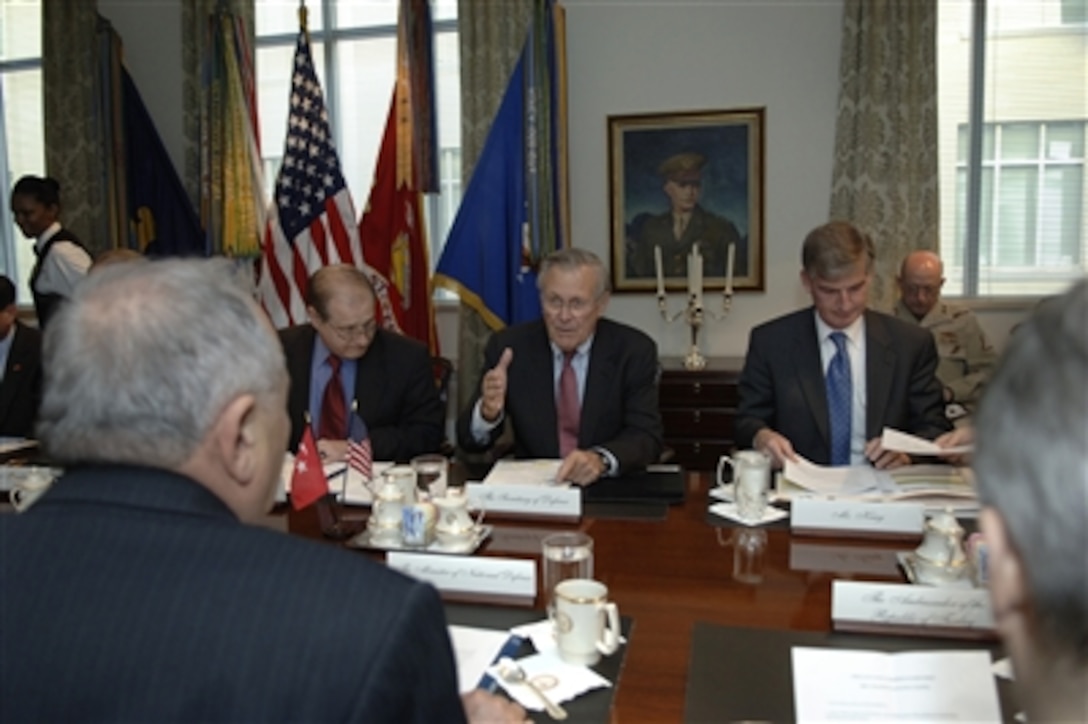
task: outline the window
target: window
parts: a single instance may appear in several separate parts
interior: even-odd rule
[[[1088,125],[1088,30],[1085,24],[1085,0],[945,0],[938,4],[939,136],[941,179],[941,251],[946,267],[946,293],[970,296],[1014,296],[1054,294],[1088,271],[1088,222],[1084,210],[1088,197],[1088,180],[1085,173],[1085,143]],[[981,72],[973,66],[975,57],[981,59]]]
[[[10,190],[16,180],[26,174],[43,175],[45,168],[41,55],[41,0],[0,0],[0,176],[3,182],[3,202],[0,206],[0,270],[16,283],[19,305],[28,306],[33,303],[28,290],[28,279],[34,260],[31,242],[25,239],[14,223],[10,210]]]
[[[360,3],[355,0],[310,0],[308,25],[316,70],[323,90],[342,170],[359,215],[367,201],[394,88],[396,64],[397,2]],[[437,116],[441,196],[427,199],[424,205],[431,245],[431,260],[433,265],[460,203],[460,92],[456,0],[432,1]],[[269,193],[274,182],[285,139],[291,69],[299,25],[297,3],[286,3],[281,0],[256,0],[256,62],[261,148]]]

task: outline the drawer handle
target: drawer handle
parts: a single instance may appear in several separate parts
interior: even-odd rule
[[[699,423],[701,420],[701,410],[697,410],[699,409],[693,411],[693,419],[695,423]]]
[[[693,390],[696,395],[701,394],[701,382],[697,381],[693,383]]]
[[[693,452],[698,455],[701,451],[701,444],[698,440],[693,443]]]

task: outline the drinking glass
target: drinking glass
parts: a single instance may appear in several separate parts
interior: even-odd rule
[[[543,539],[542,591],[549,612],[552,611],[555,586],[561,581],[569,579],[592,579],[594,571],[593,539],[583,532],[563,532],[549,535]]]
[[[438,454],[425,454],[411,458],[410,465],[416,471],[417,484],[419,491],[429,494],[431,498],[443,497],[446,493],[448,482],[449,461],[445,456]]]

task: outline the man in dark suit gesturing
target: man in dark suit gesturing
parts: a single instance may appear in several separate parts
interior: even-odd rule
[[[485,370],[476,400],[460,416],[457,430],[459,446],[470,452],[488,450],[500,436],[504,419],[510,420],[518,458],[562,458],[557,479],[588,485],[599,478],[636,470],[656,461],[662,449],[662,430],[658,406],[656,345],[645,333],[602,317],[608,302],[607,279],[602,261],[590,251],[572,248],[555,252],[542,260],[538,280],[544,319],[511,327],[493,335],[485,350]]]
[[[815,463],[826,465],[861,464],[868,461],[879,468],[897,467],[910,461],[905,454],[883,450],[879,439],[885,425],[931,439],[951,428],[944,415],[940,384],[934,376],[938,360],[932,336],[920,328],[866,308],[875,254],[871,238],[847,222],[834,221],[810,231],[803,244],[801,280],[814,305],[763,324],[752,331],[745,365],[739,382],[740,402],[736,426],[737,445],[766,451],[779,466],[798,454]]]
[[[344,461],[349,436],[358,440],[364,434],[352,418],[353,405],[366,426],[376,460],[406,461],[421,453],[437,452],[443,439],[445,415],[434,379],[429,352],[422,343],[377,327],[375,293],[364,273],[351,265],[331,265],[318,270],[308,282],[307,307],[310,323],[280,331],[291,382],[288,403],[291,426],[290,448],[296,449],[304,431],[306,412],[310,413],[319,452],[326,461]]]
[[[41,335],[38,330],[22,324],[17,318],[16,291],[13,283],[7,276],[0,276],[0,375],[0,436],[11,437],[32,437],[34,424],[40,400],[42,382],[41,363]]]
[[[482,691],[461,700],[441,603],[435,589],[358,556],[251,524],[271,508],[288,435],[286,372],[278,339],[248,290],[241,288],[225,261],[173,261],[111,266],[85,279],[51,322],[45,338],[45,390],[38,428],[45,451],[67,471],[26,513],[0,515],[0,666],[3,677],[1,721],[355,721],[418,722],[524,718],[521,709]]]

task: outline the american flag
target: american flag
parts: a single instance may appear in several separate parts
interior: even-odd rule
[[[347,460],[349,469],[357,471],[368,481],[373,477],[373,464],[372,446],[367,427],[364,421],[357,411],[357,401],[353,401],[350,415]]]
[[[307,34],[304,30],[299,33],[292,77],[287,133],[282,163],[278,173],[268,216],[258,277],[258,288],[262,304],[277,328],[306,321],[304,297],[309,276],[327,264],[348,263],[359,267],[375,282],[377,275],[365,264],[359,237],[354,206],[342,174],[331,133],[322,91],[315,72]],[[379,304],[388,305],[388,285],[377,284]]]
[[[349,468],[359,472],[365,480],[370,480],[373,475],[371,441],[368,437],[359,442],[353,440],[349,440],[348,445],[347,460]]]

